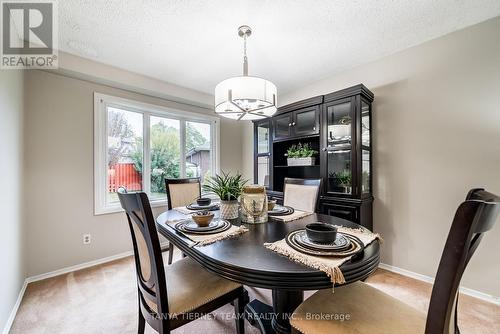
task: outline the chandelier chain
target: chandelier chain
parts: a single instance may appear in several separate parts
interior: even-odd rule
[[[244,39],[244,59],[247,60],[247,37],[245,34]]]
[[[244,76],[247,76],[248,74],[248,66],[247,49],[247,36],[246,33],[243,37],[244,41],[244,62],[243,71]]]

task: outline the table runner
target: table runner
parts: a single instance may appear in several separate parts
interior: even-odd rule
[[[285,239],[280,240],[272,243],[265,243],[264,246],[269,249],[285,256],[294,261],[325,272],[330,277],[332,284],[345,284],[345,279],[339,267],[344,263],[352,258],[353,255],[345,257],[338,257],[316,256],[305,254],[294,249],[287,244]],[[339,232],[356,236],[364,243],[365,247],[375,240],[377,239],[381,239],[379,234],[374,233],[361,229],[355,229],[335,225],[338,229]]]
[[[290,215],[276,216],[269,215],[269,217],[270,219],[282,222],[288,222],[303,218],[305,217],[313,214],[313,212],[309,212],[297,210],[293,210],[295,211],[291,214]]]
[[[198,246],[203,246],[208,245],[217,241],[232,238],[249,231],[245,226],[236,226],[232,225],[228,230],[218,233],[202,235],[203,234],[192,234],[185,232],[180,232],[190,239],[195,243],[189,246],[191,247]],[[169,221],[168,223],[171,227],[175,229],[175,225],[181,220],[175,220],[173,221]]]

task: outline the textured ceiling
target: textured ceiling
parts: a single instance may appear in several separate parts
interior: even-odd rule
[[[385,0],[373,1],[351,0],[308,0],[201,1],[119,0],[102,1],[80,0],[59,1],[59,18],[60,50],[190,88],[212,94],[216,84],[225,78],[241,74],[242,41],[237,35],[237,26],[244,24],[250,25],[254,31],[248,42],[249,69],[250,75],[263,77],[277,84],[279,94],[287,92],[354,66],[359,65],[490,18],[500,15],[500,0]]]

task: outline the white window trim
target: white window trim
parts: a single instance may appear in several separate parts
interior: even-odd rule
[[[98,215],[119,212],[123,211],[119,203],[109,205],[106,203],[107,179],[107,121],[106,106],[111,105],[142,113],[144,118],[143,139],[149,148],[149,116],[153,116],[168,117],[173,119],[180,120],[181,146],[181,157],[184,150],[185,137],[184,130],[186,121],[195,121],[211,124],[211,140],[214,150],[211,150],[212,169],[215,173],[219,173],[220,167],[220,135],[219,118],[215,116],[207,115],[160,106],[94,92],[94,215]],[[149,152],[147,149],[143,154],[143,171],[149,171],[145,175],[149,175],[150,169]],[[167,206],[166,199],[159,199],[150,202],[152,207],[160,207]],[[150,180],[143,176],[143,188],[146,193],[149,193],[149,186]],[[181,177],[184,177],[184,172],[185,161],[180,158],[181,170]]]

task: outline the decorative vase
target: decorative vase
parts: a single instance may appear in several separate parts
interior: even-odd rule
[[[220,218],[225,219],[234,219],[238,218],[238,202],[237,200],[229,201],[225,201],[221,200],[220,205]]]
[[[343,193],[347,194],[351,194],[352,187],[348,185],[340,185],[343,189]]]
[[[260,185],[249,185],[243,187],[240,198],[240,205],[241,221],[245,223],[255,224],[259,223],[263,223],[267,222],[268,218],[268,203],[266,194],[265,187]]]

